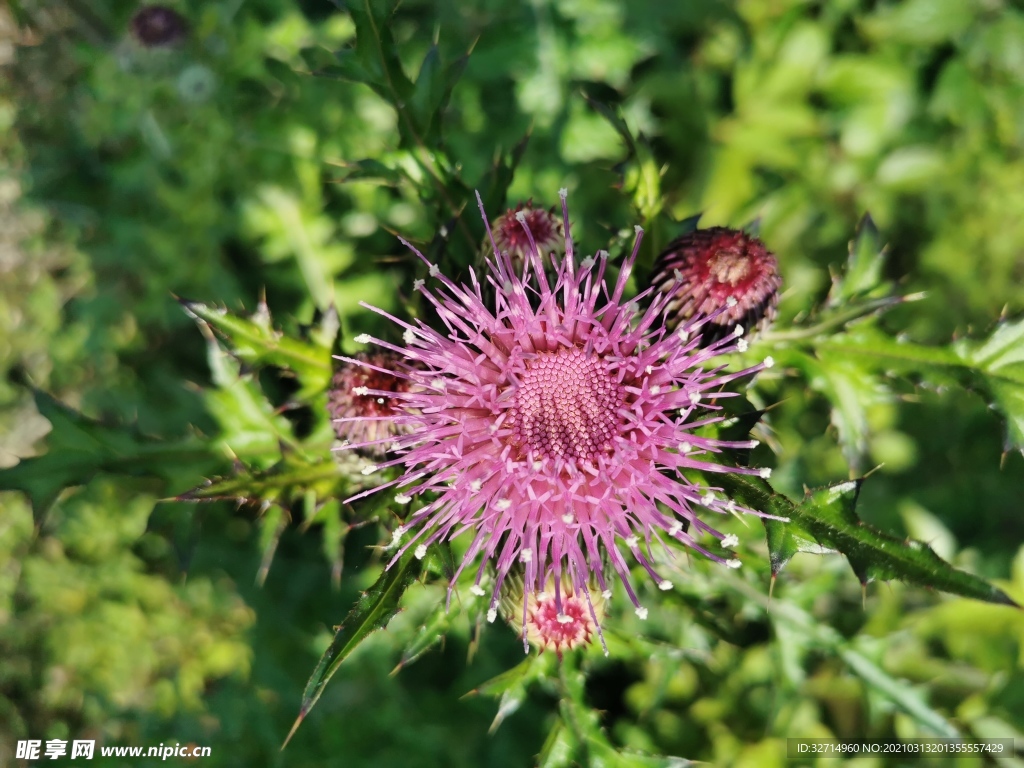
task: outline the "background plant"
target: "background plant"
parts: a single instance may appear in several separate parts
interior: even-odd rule
[[[694,212],[703,224],[758,225],[780,260],[787,287],[771,349],[783,373],[757,389],[777,450],[772,486],[789,497],[881,467],[861,486],[857,512],[879,530],[928,541],[938,554],[1018,598],[1024,596],[1020,486],[1022,305],[1021,14],[1008,3],[906,2],[621,4],[589,0],[519,5],[407,2],[395,12],[380,3],[176,3],[191,31],[178,46],[148,50],[128,33],[136,4],[13,3],[4,23],[2,308],[2,487],[2,521],[0,741],[93,734],[109,743],[140,744],[169,739],[211,744],[220,764],[320,764],[332,755],[384,764],[528,764],[537,753],[548,766],[604,760],[651,765],[670,754],[722,765],[779,765],[786,735],[1014,735],[1021,727],[1020,612],[899,584],[870,587],[864,608],[859,584],[841,557],[793,557],[765,611],[772,564],[759,528],[738,528],[747,569],[725,574],[698,561],[639,633],[625,614],[608,620],[612,658],[525,659],[511,630],[481,630],[469,606],[439,615],[445,563],[435,562],[406,591],[387,632],[372,633],[341,666],[282,758],[277,751],[296,715],[305,683],[340,622],[381,573],[375,549],[396,521],[386,504],[350,510],[336,503],[359,476],[336,466],[324,406],[332,349],[355,353],[354,335],[381,330],[357,300],[408,313],[417,266],[391,234],[397,229],[458,272],[474,261],[483,232],[468,196],[477,187],[494,215],[521,198],[551,204],[558,187],[570,187],[576,241],[592,252],[646,226],[645,266]],[[231,498],[215,504],[165,500],[184,495]],[[862,225],[852,261],[847,246],[867,210],[875,223]],[[860,303],[860,323],[842,314]]]

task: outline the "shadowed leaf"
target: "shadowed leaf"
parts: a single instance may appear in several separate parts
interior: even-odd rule
[[[777,574],[793,555],[802,551],[813,551],[815,546],[844,554],[862,583],[877,579],[894,579],[992,603],[1017,606],[1006,594],[983,579],[955,568],[943,560],[924,543],[890,536],[861,521],[854,511],[862,480],[850,481],[811,491],[800,505],[775,492],[764,480],[743,476],[723,475],[719,482],[732,498],[752,508],[789,518],[789,522],[767,521],[768,539],[773,575]]]
[[[147,476],[161,478],[168,482],[183,475],[209,473],[225,463],[227,457],[216,452],[214,446],[192,437],[169,443],[143,434],[134,426],[111,426],[88,418],[38,390],[34,394],[37,410],[50,422],[52,429],[47,439],[48,450],[44,455],[24,459],[14,466],[0,470],[0,490],[18,490],[28,494],[36,519],[45,513],[64,489],[85,484],[96,474],[102,472],[133,476]]]
[[[342,662],[374,631],[385,627],[399,610],[401,598],[405,591],[420,572],[421,561],[410,551],[391,567],[385,570],[374,585],[364,592],[354,607],[337,630],[332,642],[319,661],[304,690],[299,714],[282,747],[283,750],[321,695],[326,685]]]

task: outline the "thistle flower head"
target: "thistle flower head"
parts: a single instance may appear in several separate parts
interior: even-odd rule
[[[392,370],[400,361],[399,356],[391,352],[357,355],[354,361],[344,361],[337,367],[328,390],[328,409],[337,438],[347,443],[365,445],[364,452],[376,456],[383,456],[390,447],[390,439],[405,428],[396,419],[396,395],[409,390],[410,380],[404,376],[395,375]]]
[[[720,309],[725,309],[702,328],[701,338],[705,344],[733,334],[740,328],[739,335],[764,329],[774,318],[781,281],[776,258],[759,239],[742,231],[719,227],[694,230],[674,241],[656,260],[651,285],[668,297],[666,325],[671,328],[694,317],[711,314]]]
[[[466,534],[472,538],[457,574],[477,562],[474,592],[491,563],[495,573],[488,614],[496,615],[503,582],[512,569],[522,569],[525,594],[541,595],[553,581],[595,611],[590,585],[610,595],[609,569],[616,574],[641,618],[647,614],[631,582],[630,562],[638,563],[660,585],[669,583],[661,572],[672,560],[671,539],[722,563],[731,562],[700,543],[704,534],[724,538],[696,514],[699,508],[718,513],[743,511],[717,490],[691,481],[689,471],[760,474],[762,470],[722,466],[713,459],[724,448],[750,446],[703,437],[695,430],[720,419],[718,402],[731,382],[767,367],[770,361],[740,372],[728,373],[716,357],[737,347],[733,337],[699,348],[700,329],[725,311],[725,306],[670,333],[661,322],[668,296],[655,295],[645,310],[624,295],[643,232],[638,227],[634,249],[609,285],[607,252],[576,260],[563,190],[564,259],[552,259],[553,277],[549,282],[543,256],[524,214],[519,220],[530,248],[524,274],[515,273],[510,257],[495,244],[483,279],[494,288],[494,304],[485,303],[479,278],[471,271],[468,284],[455,284],[412,246],[408,246],[428,265],[431,281],[415,284],[445,327],[437,331],[419,320],[406,322],[370,306],[403,330],[404,346],[376,338],[370,341],[401,356],[392,373],[410,383],[404,392],[383,392],[398,401],[396,422],[404,427],[395,457],[379,466],[398,468],[398,476],[347,500],[387,489],[421,504],[402,527],[412,535],[399,544],[398,557],[411,546],[419,557],[435,542]]]
[[[160,5],[149,5],[141,8],[134,14],[131,20],[131,31],[140,44],[149,48],[171,46],[181,41],[188,34],[188,23],[178,12],[168,6]]]

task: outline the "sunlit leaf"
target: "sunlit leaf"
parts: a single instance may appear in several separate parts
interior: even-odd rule
[[[273,327],[269,313],[263,304],[257,313],[248,318],[229,312],[225,309],[182,299],[181,303],[189,314],[207,324],[221,337],[232,354],[249,365],[275,365],[291,371],[298,377],[301,386],[297,397],[304,398],[325,390],[329,383],[332,369],[331,353],[334,337],[328,330],[332,328],[337,333],[337,313],[331,308],[324,314],[319,342],[298,340]]]

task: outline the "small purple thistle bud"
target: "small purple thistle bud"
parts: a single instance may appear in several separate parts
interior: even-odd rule
[[[171,46],[183,40],[189,32],[189,26],[185,18],[172,8],[162,5],[151,5],[140,8],[133,16],[130,23],[131,31],[138,42],[145,47],[152,48]]]
[[[493,244],[489,238],[485,240],[482,249],[485,256],[490,256],[495,246],[501,253],[507,253],[517,274],[522,273],[524,263],[530,258],[532,247],[524,228],[528,228],[539,251],[544,257],[554,253],[559,257],[565,254],[563,219],[553,209],[534,208],[532,199],[524,203],[520,202],[515,208],[510,209],[491,223],[491,230],[494,239]]]
[[[740,337],[746,334],[748,339],[767,328],[775,316],[781,279],[777,259],[759,239],[742,231],[721,227],[694,230],[676,240],[656,259],[651,284],[658,293],[669,297],[666,306],[666,326],[671,329],[698,315],[708,315],[722,307],[726,310],[704,325],[701,331],[701,347],[732,335]]]
[[[343,359],[335,372],[328,390],[328,409],[337,438],[348,446],[360,450],[367,455],[380,457],[393,448],[392,439],[405,431],[395,422],[397,398],[410,390],[410,381],[389,371],[399,362],[399,356],[389,351],[371,354],[359,354],[353,359]]]

